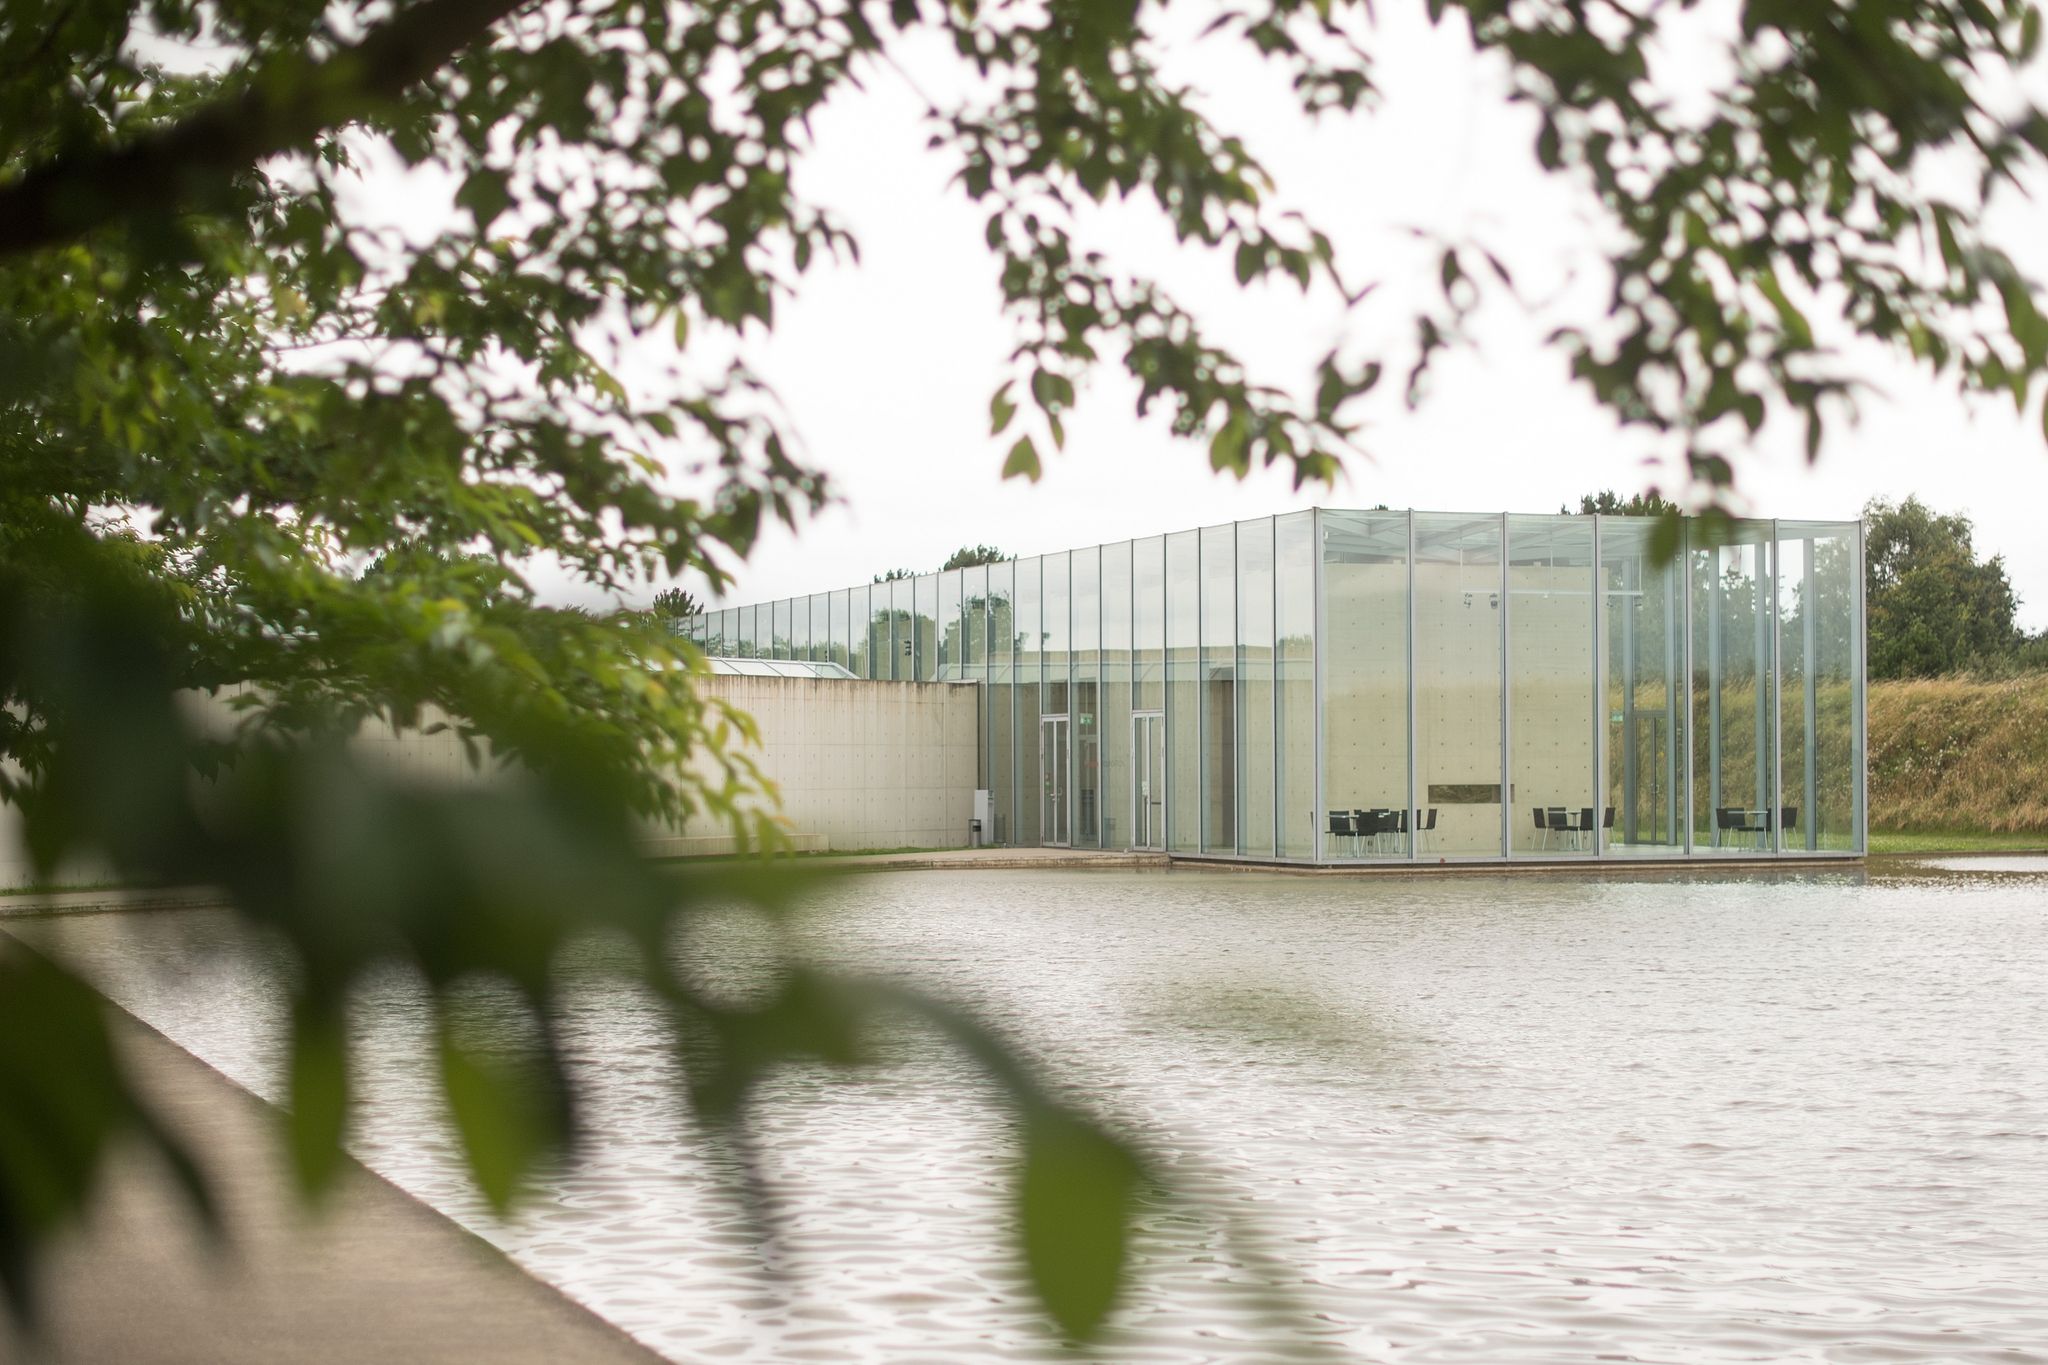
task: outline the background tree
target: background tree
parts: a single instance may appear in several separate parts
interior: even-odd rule
[[[971,547],[964,546],[952,553],[940,567],[941,572],[970,567],[999,563],[1010,557],[997,547],[983,544],[977,544]]]
[[[1865,506],[1869,674],[1874,678],[1929,677],[2002,661],[2012,655],[2022,641],[2015,620],[2018,602],[2000,555],[1979,561],[1972,546],[1972,524],[1966,515],[1936,513],[1914,496],[1898,504],[1876,498]]]
[[[915,578],[918,574],[913,570],[899,567],[880,572],[874,575],[872,579],[872,583],[886,583]]]
[[[827,491],[796,459],[757,378],[704,337],[761,330],[810,263],[853,244],[794,188],[811,120],[921,30],[959,61],[926,134],[975,205],[1017,346],[990,409],[1008,475],[1037,478],[1092,367],[1110,363],[1222,472],[1275,464],[1304,481],[1334,475],[1385,369],[1406,370],[1408,401],[1508,272],[1479,240],[1440,243],[1440,290],[1374,350],[1334,348],[1292,387],[1262,383],[1159,283],[1094,249],[1077,209],[1114,198],[1151,205],[1183,243],[1223,254],[1238,276],[1369,297],[1315,227],[1283,209],[1262,166],[1161,72],[1165,3],[713,0],[403,0],[20,0],[0,10],[0,751],[0,795],[20,806],[39,867],[96,853],[131,878],[216,884],[289,947],[291,1151],[308,1185],[330,1178],[350,1104],[345,1005],[352,983],[394,961],[428,982],[441,1025],[434,1056],[478,1182],[503,1201],[535,1165],[573,1147],[578,1106],[552,1041],[562,948],[603,929],[641,946],[630,970],[672,1006],[696,1110],[711,1133],[733,1133],[761,1072],[793,1054],[851,1063],[884,1004],[916,1005],[981,1058],[1020,1113],[1019,1248],[1062,1329],[1091,1330],[1114,1299],[1138,1159],[970,1025],[938,1009],[785,962],[775,989],[742,1008],[702,996],[666,950],[705,897],[735,892],[702,870],[678,881],[633,858],[632,820],[719,819],[763,839],[737,806],[749,723],[696,692],[693,653],[647,622],[551,610],[536,599],[531,567],[542,553],[599,592],[696,569],[717,592],[769,517],[797,522]],[[2034,287],[1983,229],[1985,208],[2042,166],[2048,118],[2000,86],[2038,47],[2042,21],[2028,0],[1747,1],[1730,15],[1726,60],[1672,99],[1657,54],[1702,41],[1668,29],[1696,11],[1439,2],[1431,17],[1464,26],[1537,115],[1534,159],[1589,189],[1607,274],[1604,306],[1553,330],[1577,380],[1630,431],[1678,445],[1711,494],[1765,426],[1793,420],[1814,451],[1856,382],[1837,333],[1872,339],[2023,406],[2048,354]],[[36,1247],[88,1198],[110,1133],[160,1133],[111,1069],[90,999],[56,963],[14,956],[0,996],[0,1281],[22,1302]],[[1309,115],[1369,111],[1377,46],[1363,0],[1226,0],[1209,32],[1281,67]],[[410,725],[431,705],[479,755],[533,779],[492,793],[416,791],[353,767],[339,741],[365,719]],[[350,217],[344,181],[385,161],[450,178],[454,211],[407,236]],[[518,1068],[473,1047],[460,982],[502,985],[535,1040]],[[173,694],[247,682],[231,737],[198,730]],[[623,356],[664,359],[661,383],[624,382]],[[701,473],[694,495],[664,489],[663,461]],[[1958,171],[1932,190],[1914,172],[1933,158]]]
[[[1611,490],[1605,490],[1581,496],[1576,510],[1579,515],[1617,515],[1641,517],[1670,517],[1679,515],[1681,509],[1653,489],[1636,493],[1624,498]],[[1560,514],[1570,514],[1572,509],[1567,506],[1560,506]]]
[[[682,622],[703,612],[704,606],[688,591],[673,586],[657,592],[651,602],[650,609],[660,620],[671,625]]]

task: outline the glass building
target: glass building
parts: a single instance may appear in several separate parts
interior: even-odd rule
[[[1856,856],[1865,851],[1863,542],[1860,522],[1686,523],[1675,551],[1652,518],[1311,510],[704,613],[685,629],[711,656],[833,664],[858,678],[981,684],[981,783],[991,794],[993,844],[1164,850],[1178,856],[1321,863]]]

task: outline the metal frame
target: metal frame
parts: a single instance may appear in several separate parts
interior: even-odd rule
[[[1591,739],[1592,769],[1591,793],[1594,816],[1590,850],[1596,860],[1602,856],[1606,830],[1604,818],[1607,775],[1605,765],[1606,697],[1605,693],[1603,624],[1605,597],[1602,554],[1602,516],[1596,512],[1592,514],[1591,584],[1590,589],[1591,684],[1590,689],[1592,730]]]
[[[1406,679],[1407,764],[1406,798],[1410,813],[1409,823],[1411,827],[1407,856],[1410,861],[1420,860],[1419,821],[1417,817],[1424,804],[1418,791],[1418,691],[1416,679],[1416,587],[1418,575],[1414,509],[1406,513],[1405,667]]]
[[[1684,828],[1683,853],[1688,859],[1694,855],[1696,825],[1693,807],[1696,776],[1694,761],[1697,722],[1693,714],[1692,701],[1695,677],[1693,651],[1694,623],[1692,577],[1693,565],[1692,526],[1690,522],[1681,522],[1678,569],[1674,577],[1683,604],[1682,678],[1685,700],[1683,711],[1685,716],[1684,757]]]
[[[1771,583],[1770,594],[1770,643],[1772,702],[1771,714],[1772,726],[1770,764],[1771,786],[1771,806],[1769,851],[1774,855],[1782,853],[1784,840],[1782,723],[1783,719],[1780,585],[1783,573],[1779,521],[1772,519],[1769,546]],[[1811,748],[1811,736],[1806,747]]]
[[[1511,531],[1508,513],[1502,512],[1498,519],[1499,592],[1500,600],[1498,683],[1499,693],[1499,766],[1501,803],[1500,856],[1505,860],[1513,860],[1512,722],[1510,655],[1510,632],[1511,598],[1509,568]]]
[[[1313,597],[1312,614],[1313,623],[1312,656],[1314,738],[1313,768],[1314,784],[1311,811],[1313,860],[1319,864],[1328,861],[1325,851],[1327,816],[1325,704],[1326,700],[1325,657],[1321,646],[1327,630],[1327,609],[1323,568],[1324,552],[1323,508],[1312,508],[1311,531]]]
[[[1852,590],[1854,606],[1851,623],[1855,641],[1855,666],[1853,671],[1855,740],[1853,754],[1857,769],[1855,786],[1856,808],[1854,819],[1854,854],[1867,857],[1868,846],[1867,677],[1867,630],[1866,573],[1867,537],[1865,524],[1859,517],[1855,529],[1855,565]]]

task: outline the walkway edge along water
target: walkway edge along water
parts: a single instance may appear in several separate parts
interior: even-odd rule
[[[0,1320],[0,1361],[39,1365],[361,1365],[366,1361],[413,1365],[661,1365],[661,1357],[522,1269],[495,1248],[354,1161],[348,1161],[318,1215],[303,1210],[285,1168],[274,1113],[267,1104],[116,1007],[112,1027],[130,1074],[167,1123],[182,1135],[211,1178],[231,1235],[216,1249],[198,1231],[184,1202],[155,1160],[130,1147],[113,1152],[98,1206],[87,1224],[62,1238],[43,1270],[45,1331],[33,1349]],[[27,951],[0,933],[0,953]]]

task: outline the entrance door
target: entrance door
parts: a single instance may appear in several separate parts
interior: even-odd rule
[[[1069,787],[1069,721],[1067,716],[1048,716],[1041,719],[1040,769],[1042,776],[1041,832],[1044,845],[1064,847],[1070,844],[1067,792]]]
[[[1164,723],[1160,712],[1134,713],[1132,720],[1133,822],[1133,847],[1142,850],[1163,850],[1165,846],[1165,800],[1166,792]]]

